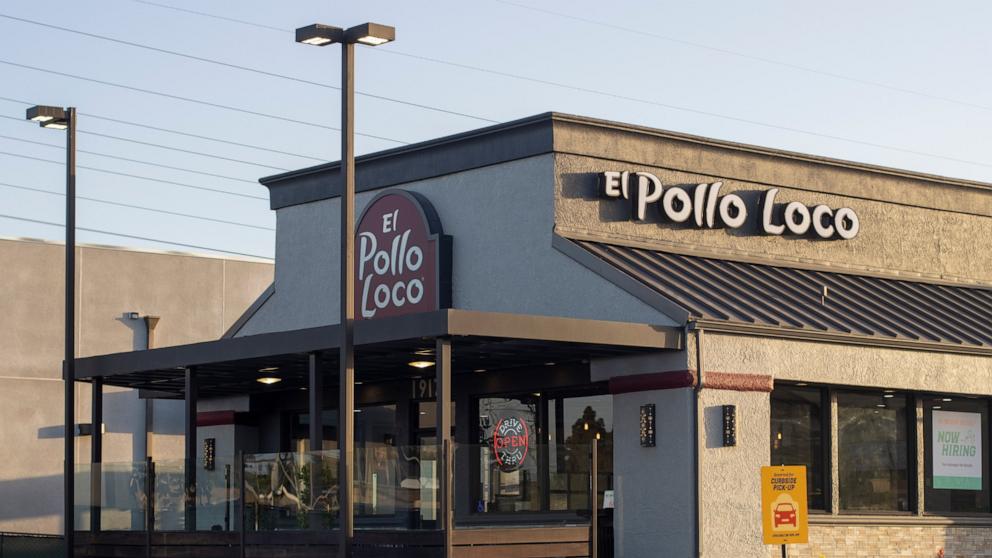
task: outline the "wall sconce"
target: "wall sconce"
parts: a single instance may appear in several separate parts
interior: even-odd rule
[[[656,447],[655,421],[655,415],[656,409],[654,404],[646,404],[640,406],[640,443],[641,447]]]
[[[211,471],[215,470],[215,450],[216,442],[215,438],[205,438],[203,447],[204,463],[204,469],[207,471]]]
[[[737,435],[736,428],[736,405],[723,405],[722,409],[723,425],[723,436],[722,445],[725,447],[729,447],[736,446],[736,439]]]

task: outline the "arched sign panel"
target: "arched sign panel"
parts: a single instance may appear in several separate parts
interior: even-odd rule
[[[430,311],[451,307],[451,237],[444,234],[437,214],[430,202],[422,195],[401,190],[388,190],[376,196],[364,211],[358,222],[356,234],[356,274],[355,311],[356,319],[370,319]]]
[[[516,417],[508,417],[500,420],[495,427],[493,434],[493,449],[494,455],[501,471],[512,472],[521,468],[527,455],[529,444],[529,432],[526,422]]]

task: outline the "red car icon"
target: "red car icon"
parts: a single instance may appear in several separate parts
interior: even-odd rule
[[[775,528],[783,525],[790,524],[794,527],[797,527],[797,516],[795,508],[791,503],[780,503],[775,507],[773,520]]]

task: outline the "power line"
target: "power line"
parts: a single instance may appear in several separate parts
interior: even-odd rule
[[[269,231],[274,231],[274,228],[246,223],[226,220],[178,212],[119,202],[108,200],[77,195],[76,199],[131,209],[136,209],[151,212],[194,219],[218,223],[223,224],[232,225]],[[64,197],[65,193],[3,182],[0,182],[0,186],[15,189]]]
[[[196,134],[168,128],[160,127],[144,123],[120,119],[80,111],[79,115],[89,118],[101,120],[178,135],[220,143],[259,150],[273,153],[301,158],[319,162],[327,162],[326,158],[304,155],[246,143],[232,141],[214,137]],[[3,100],[30,106],[35,103],[24,100],[0,96],[0,100]],[[11,117],[6,118],[21,120]]]
[[[792,63],[740,52],[733,50],[695,42],[624,26],[604,22],[538,7],[505,0],[491,0],[494,2],[519,8],[625,32],[650,37],[709,51],[751,60],[860,84],[969,107],[992,112],[992,106],[984,105],[896,86]]]
[[[834,135],[774,124],[697,109],[585,87],[525,76],[508,72],[399,51],[395,49],[373,49],[373,52],[419,60],[503,77],[627,101],[733,121],[774,129],[893,151],[985,167],[992,166],[986,163],[956,158]],[[275,30],[288,32],[289,30],[192,10],[178,8],[145,0],[128,0],[134,2],[186,12],[197,15],[230,21],[237,23]]]
[[[77,149],[77,153],[81,153],[141,164],[179,171],[203,175],[216,178],[220,178],[257,185],[257,181],[239,178],[218,174],[179,167],[141,160],[92,151]],[[65,149],[60,145],[56,145],[45,142],[37,141],[0,134],[0,138],[58,149]]]
[[[272,261],[271,257],[248,253],[219,249],[211,247],[184,243],[116,232],[76,226],[76,230],[81,231],[90,232],[131,239],[154,242],[193,249],[204,250],[234,255],[250,257]],[[28,218],[5,214],[0,214],[0,218],[64,228],[65,224]]]
[[[85,130],[77,129],[77,133],[93,136],[142,145],[189,154],[248,165],[252,165],[265,168],[282,171],[287,171],[291,169],[279,167],[216,155],[149,142]],[[1,118],[26,123],[31,123],[21,118],[13,117],[6,115],[0,115]]]
[[[129,0],[133,2],[194,14],[215,19],[228,21],[276,31],[288,32],[292,32],[292,29],[277,27],[219,15],[202,12],[170,5],[153,2],[145,0]]]
[[[300,120],[271,114],[193,98],[180,96],[152,90],[71,74],[0,59],[0,64],[12,66],[69,78],[142,93],[201,105],[216,108],[287,122],[335,131],[340,131],[340,128],[308,121]],[[408,143],[400,140],[361,132],[354,132],[357,135],[404,145]]]
[[[167,184],[180,187],[229,195],[253,199],[268,200],[266,196],[259,196],[248,194],[217,189],[174,181],[156,178],[99,168],[80,165],[76,168],[83,169],[131,178]],[[58,165],[65,165],[64,161],[55,161],[48,159],[8,152],[0,151],[0,155],[5,155],[29,160],[33,160]]]
[[[147,45],[82,31],[0,13],[0,17],[12,20],[115,43],[202,62],[262,75],[340,91],[340,87],[325,83],[236,64]],[[436,112],[493,123],[497,121],[469,114],[451,110],[356,90],[356,94],[362,96]]]

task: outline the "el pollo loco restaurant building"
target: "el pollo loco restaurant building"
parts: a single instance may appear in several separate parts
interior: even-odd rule
[[[210,343],[80,359],[77,379],[140,388],[149,396],[187,400],[187,447],[178,500],[153,499],[151,530],[202,532],[246,554],[337,552],[339,431],[352,421],[355,486],[355,552],[470,556],[771,556],[780,550],[761,545],[760,466],[771,464],[806,465],[811,542],[790,548],[791,556],[982,555],[992,549],[989,443],[992,353],[992,185],[912,173],[565,115],[548,114],[358,158],[355,416],[338,417],[338,165],[325,165],[263,179],[277,214],[276,280],[224,339]],[[77,507],[85,551],[98,556],[114,518],[134,515],[103,495]],[[231,466],[233,489],[217,481],[218,463]]]

